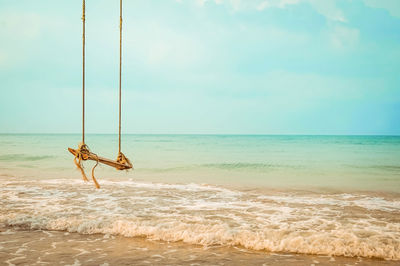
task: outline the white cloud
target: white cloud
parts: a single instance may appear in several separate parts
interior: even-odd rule
[[[342,22],[346,22],[346,19],[344,15],[343,11],[336,6],[335,0],[278,0],[263,0],[257,7],[258,10],[263,10],[267,8],[286,8],[287,6],[294,5],[301,3],[309,3],[315,11],[324,16],[330,20]]]
[[[26,48],[26,44],[35,42],[39,39],[43,22],[39,15],[32,13],[21,13],[19,14],[2,12],[0,15],[0,36],[2,36],[2,40],[7,40],[0,42],[0,67],[13,67],[25,59],[25,57],[30,56],[30,51]]]
[[[134,31],[126,33],[126,51],[134,51],[135,58],[131,58],[133,61],[138,60],[150,67],[161,67],[167,65],[171,67],[183,68],[201,61],[204,53],[201,40],[199,40],[196,34],[183,34],[166,25],[154,22],[150,24],[145,23],[132,29]]]
[[[196,5],[203,7],[206,2],[212,2],[218,5],[223,4],[234,11],[249,10],[257,10],[262,11],[269,8],[277,8],[284,9],[290,6],[295,5],[302,3],[306,3],[310,4],[313,9],[320,14],[327,18],[328,20],[342,22],[346,22],[347,20],[342,10],[336,6],[336,0],[212,0],[196,0]]]
[[[50,15],[43,15],[37,12],[31,11],[24,11],[0,11],[0,34],[1,38],[0,45],[0,67],[5,67],[10,69],[26,63],[34,59],[38,59],[41,53],[45,51],[54,52],[54,42],[57,42],[57,45],[63,45],[65,42],[65,37],[73,27],[71,22],[62,16]],[[64,44],[69,47],[71,45]]]
[[[284,8],[288,5],[292,5],[297,4],[301,1],[299,0],[264,0],[266,1],[262,1],[257,7],[257,10],[263,10],[267,8],[274,8],[272,7],[279,8]]]
[[[359,40],[359,30],[355,28],[350,28],[342,26],[335,26],[333,30],[330,35],[330,40],[333,47],[337,49],[347,49],[355,47],[358,44]]]
[[[379,8],[386,9],[392,16],[400,18],[400,1],[398,0],[364,0],[364,3],[368,6],[374,8]]]
[[[347,21],[342,10],[337,7],[335,3],[335,0],[323,0],[325,1],[317,0],[307,0],[317,12],[326,17],[326,18],[334,21],[345,22]]]
[[[207,0],[196,0],[196,4],[200,6],[204,6],[204,5]]]

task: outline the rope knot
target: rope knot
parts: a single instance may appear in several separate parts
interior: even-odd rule
[[[100,186],[94,176],[94,170],[97,166],[99,162],[98,157],[96,154],[90,152],[89,147],[83,142],[78,145],[78,149],[76,150],[76,154],[74,158],[74,162],[77,167],[81,172],[83,180],[85,181],[89,181],[86,176],[82,162],[83,161],[88,160],[90,154],[93,154],[97,158],[95,166],[92,169],[92,178],[95,184],[96,188],[100,188]]]
[[[133,166],[129,159],[121,152],[119,152],[117,158],[117,160],[116,160],[118,163],[130,166],[131,169]],[[122,167],[117,169],[121,170],[125,169],[127,169]]]

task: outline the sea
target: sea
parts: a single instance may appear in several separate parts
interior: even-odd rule
[[[80,134],[0,134],[0,265],[254,265],[400,265],[400,136],[308,136],[286,135],[122,135],[122,152],[133,162],[134,170],[120,171],[101,164],[95,168],[94,175],[102,188],[96,189],[91,179],[91,171],[96,162],[88,161],[83,162],[89,182],[84,181],[67,148],[76,148],[81,140]],[[85,140],[91,151],[102,157],[115,159],[118,151],[118,135],[87,134]]]

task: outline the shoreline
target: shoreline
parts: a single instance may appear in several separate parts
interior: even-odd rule
[[[317,255],[310,255],[291,253],[278,253],[249,250],[239,246],[214,246],[206,247],[179,242],[156,241],[140,237],[129,238],[120,236],[96,234],[90,235],[60,231],[34,230],[30,231],[13,228],[0,228],[0,261],[10,264],[24,264],[35,265],[39,264],[88,265],[189,265],[271,265],[359,265],[398,265],[398,261],[371,258]]]
[[[288,191],[269,191],[265,193],[244,190],[240,191],[211,185],[148,183],[129,181],[103,181],[103,188],[98,190],[90,184],[81,184],[81,180],[63,179],[17,180],[2,182],[2,200],[5,205],[0,213],[1,226],[34,230],[53,230],[73,232],[88,235],[100,234],[132,238],[144,236],[148,239],[184,243],[189,246],[198,245],[205,247],[217,245],[238,247],[242,246],[251,251],[260,250],[283,253],[292,252],[303,254],[323,254],[327,256],[349,256],[375,257],[385,259],[399,259],[398,225],[399,199],[392,200],[364,195],[308,193]]]

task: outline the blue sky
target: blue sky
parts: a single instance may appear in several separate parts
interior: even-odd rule
[[[123,133],[275,134],[400,134],[400,0],[210,0],[206,1],[174,0],[124,0],[123,102]],[[81,127],[81,1],[1,0],[0,8],[0,132],[37,133],[80,133]],[[93,133],[117,133],[118,109],[119,1],[103,0],[87,0],[87,69],[87,117],[86,131]]]

